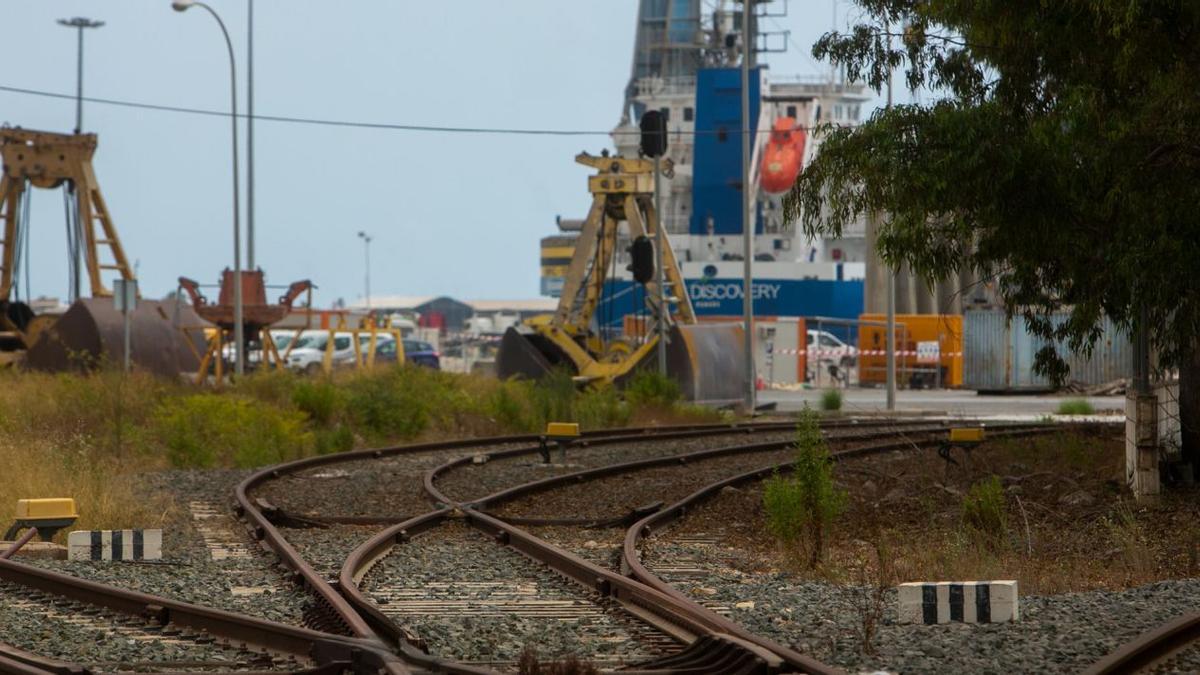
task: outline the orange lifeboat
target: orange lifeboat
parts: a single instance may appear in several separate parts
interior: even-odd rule
[[[804,129],[796,127],[796,120],[790,117],[782,117],[775,120],[769,140],[765,147],[760,168],[760,180],[763,191],[769,194],[780,194],[788,192],[795,182],[802,167],[806,138]]]

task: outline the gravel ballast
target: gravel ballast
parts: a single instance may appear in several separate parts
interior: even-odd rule
[[[536,649],[542,659],[563,659],[571,655],[608,665],[639,662],[678,649],[677,644],[630,616],[613,601],[591,592],[455,521],[419,535],[393,549],[365,577],[362,587],[386,614],[427,641],[433,655],[484,664],[512,664],[527,645]]]

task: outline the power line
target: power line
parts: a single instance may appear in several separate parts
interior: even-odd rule
[[[366,122],[357,121],[256,114],[252,118],[257,121],[353,128],[436,133],[498,135],[553,136],[569,137],[623,135],[640,135],[640,130],[634,129],[627,132],[590,130],[468,127]],[[228,118],[230,113],[225,111],[94,97],[82,97],[87,102],[119,107]],[[78,96],[55,92],[0,85],[0,91],[11,93],[50,98],[75,100]],[[673,131],[670,135],[734,135],[734,131],[718,129],[717,130]],[[824,127],[813,126],[809,127],[799,127],[811,132]],[[238,113],[239,118],[251,117],[243,113]],[[770,130],[761,130],[757,133],[770,133]]]

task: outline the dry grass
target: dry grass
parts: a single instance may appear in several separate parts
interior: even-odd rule
[[[1155,502],[1133,502],[1124,483],[1124,449],[1121,429],[1064,432],[1049,436],[987,442],[965,457],[957,450],[954,455],[961,465],[946,465],[931,448],[917,452],[897,452],[837,464],[834,479],[850,494],[847,511],[832,524],[825,563],[814,569],[773,541],[768,532],[762,489],[747,489],[720,496],[680,524],[684,532],[720,533],[739,549],[752,552],[726,561],[747,572],[768,573],[783,570],[802,577],[864,586],[864,541],[885,550],[897,581],[1001,579],[1018,579],[1023,593],[1041,594],[1129,588],[1164,579],[1196,577],[1200,572],[1200,488],[1175,488]],[[1003,487],[1004,532],[1001,538],[981,537],[964,521],[963,504],[970,487],[994,475]]]
[[[514,433],[541,429],[551,414],[557,422],[577,420],[586,428],[639,424],[714,421],[719,417],[709,410],[671,403],[637,410],[611,392],[576,392],[568,377],[565,392],[539,385],[452,374],[412,367],[340,372],[333,377],[311,380],[280,372],[256,374],[222,390],[200,388],[139,373],[126,376],[110,369],[87,375],[26,373],[0,369],[0,534],[10,525],[17,498],[75,497],[81,516],[78,528],[152,527],[163,521],[172,507],[164,499],[137,493],[136,474],[169,468],[252,467],[316,453],[435,439]]]

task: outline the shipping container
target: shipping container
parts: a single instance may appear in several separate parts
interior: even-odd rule
[[[1054,344],[1056,351],[1071,368],[1066,380],[1086,385],[1097,385],[1132,376],[1134,364],[1132,340],[1129,335],[1106,317],[1103,321],[1101,334],[1090,356],[1072,353],[1066,344],[1054,342],[1032,335],[1024,317],[1016,316],[1010,321],[1002,309],[975,309],[966,311],[964,318],[965,358],[964,387],[985,392],[1049,391],[1054,387],[1048,378],[1034,372],[1033,366],[1037,352],[1046,344]],[[1067,321],[1069,314],[1064,311],[1051,317],[1056,325]]]
[[[961,315],[947,314],[897,314],[896,319],[896,359],[897,381],[899,386],[917,388],[926,387],[957,388],[963,385],[963,328]],[[859,317],[858,348],[859,383],[865,385],[884,385],[886,381],[886,317],[882,314],[864,314]]]

